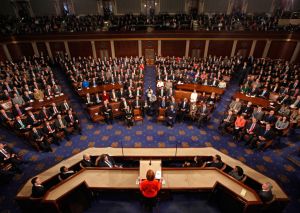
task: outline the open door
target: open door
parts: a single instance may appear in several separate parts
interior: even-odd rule
[[[145,49],[145,57],[147,65],[153,65],[154,63],[155,57],[155,53],[154,49]]]

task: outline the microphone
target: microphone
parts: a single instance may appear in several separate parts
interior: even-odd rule
[[[149,165],[151,166],[152,163],[152,159],[150,157]]]
[[[177,140],[176,142],[176,146],[175,153],[175,157],[177,157],[178,144]]]
[[[122,155],[124,158],[124,150],[122,149],[124,149],[122,140],[121,143]]]

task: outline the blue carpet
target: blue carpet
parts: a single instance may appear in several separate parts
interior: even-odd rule
[[[212,146],[224,153],[236,158],[277,181],[290,197],[291,201],[287,207],[285,212],[298,212],[300,204],[300,172],[298,167],[286,159],[288,155],[298,149],[300,139],[298,134],[291,137],[283,138],[279,149],[270,149],[261,154],[253,151],[233,142],[231,137],[227,135],[222,137],[216,130],[222,114],[228,105],[233,94],[238,88],[237,84],[233,83],[229,87],[214,112],[211,120],[209,124],[203,128],[199,129],[190,123],[185,123],[177,124],[171,129],[160,123],[156,123],[155,118],[150,117],[146,117],[143,123],[139,123],[130,129],[127,129],[123,121],[114,122],[114,125],[97,124],[91,123],[83,106],[68,85],[63,74],[56,70],[57,75],[64,92],[69,95],[72,105],[79,116],[83,129],[83,135],[76,135],[72,136],[70,141],[64,141],[60,147],[53,146],[55,152],[51,153],[37,153],[21,139],[0,128],[0,138],[13,146],[16,151],[24,154],[25,159],[31,161],[31,163],[24,165],[24,173],[20,175],[16,175],[9,185],[1,187],[0,194],[0,212],[20,212],[14,201],[14,197],[19,189],[26,180],[68,157],[73,155],[89,147],[120,147],[120,141],[123,141],[124,147],[175,147],[177,141],[180,147],[208,147]],[[150,85],[155,90],[155,72],[154,67],[146,68],[145,79],[145,88]],[[168,207],[166,205],[165,210],[161,209],[161,212],[167,212]],[[125,205],[123,202],[118,205]],[[187,199],[182,202],[189,201]]]

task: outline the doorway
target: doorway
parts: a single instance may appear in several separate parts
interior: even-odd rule
[[[152,49],[145,49],[145,57],[147,65],[153,65],[154,63],[155,55],[155,51],[152,47]]]

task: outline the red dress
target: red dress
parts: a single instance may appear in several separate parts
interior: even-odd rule
[[[151,181],[145,180],[140,183],[140,189],[144,197],[151,198],[152,198],[156,197],[158,192],[160,189],[161,185],[159,181],[155,180]]]

